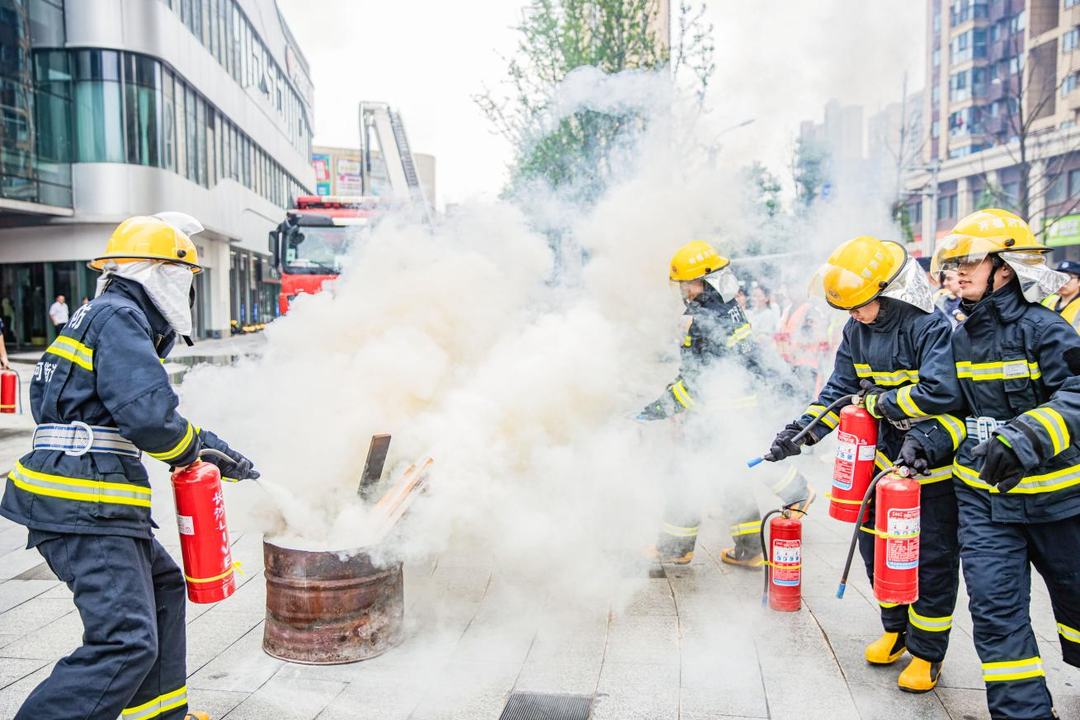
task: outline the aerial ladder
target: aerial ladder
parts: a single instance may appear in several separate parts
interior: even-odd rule
[[[378,102],[361,102],[359,112],[360,124],[361,180],[362,194],[366,196],[374,195],[372,184],[372,149],[378,149],[385,167],[393,199],[411,204],[425,216],[429,217],[429,206],[427,202],[401,116],[386,103]]]

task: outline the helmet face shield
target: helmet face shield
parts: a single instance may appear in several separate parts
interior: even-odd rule
[[[194,217],[185,213],[173,211],[158,212],[153,216],[163,221],[175,229],[189,238],[193,235],[205,231],[204,226]]]
[[[936,275],[943,271],[960,269],[962,266],[970,268],[979,265],[990,253],[1001,251],[1001,244],[994,239],[982,238],[959,234],[951,234],[940,241],[932,259],[930,271]]]
[[[863,306],[877,298],[898,277],[908,261],[906,250],[895,242],[879,240],[865,236],[843,243],[818,270],[812,279],[808,291],[809,295],[824,298],[829,305],[837,309],[852,310]]]

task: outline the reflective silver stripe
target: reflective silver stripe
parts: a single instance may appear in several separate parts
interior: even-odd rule
[[[985,682],[994,682],[1029,679],[1036,677],[1045,676],[1041,658],[1036,656],[1022,660],[986,663],[982,663],[983,678]]]
[[[151,507],[151,488],[128,484],[52,475],[27,469],[20,462],[16,462],[15,468],[7,476],[18,488],[35,494],[83,502],[104,502],[145,507]]]
[[[85,450],[88,439],[84,428],[78,425],[52,424],[41,424],[35,430],[33,441],[33,448],[47,450]],[[130,441],[122,437],[117,428],[102,426],[90,426],[93,436],[93,442],[87,451],[92,452],[107,452],[135,457],[140,455],[138,448]]]
[[[700,526],[684,527],[676,526],[665,522],[661,522],[661,531],[665,534],[676,537],[697,537]]]
[[[952,626],[953,620],[953,616],[935,617],[929,617],[921,615],[915,611],[913,607],[909,606],[908,611],[909,619],[909,623],[915,627],[928,632],[943,632],[949,630]]]
[[[754,534],[759,534],[761,530],[761,520],[757,521],[742,523],[730,526],[730,531],[732,536],[738,536]]]
[[[131,708],[123,710],[121,716],[122,720],[150,720],[165,712],[172,710],[187,704],[186,686],[175,691],[162,695],[147,703]]]
[[[1056,624],[1059,632],[1063,639],[1071,642],[1080,644],[1080,631],[1060,623]]]
[[[935,468],[930,471],[928,475],[922,475],[914,476],[921,486],[952,479],[953,474],[953,466],[949,465],[943,467]]]

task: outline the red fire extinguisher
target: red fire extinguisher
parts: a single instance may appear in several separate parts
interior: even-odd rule
[[[172,475],[172,480],[184,570],[189,599],[195,603],[214,603],[229,597],[236,589],[235,572],[237,568],[232,559],[224,507],[220,472],[217,466],[200,460]],[[212,454],[231,461],[226,454],[204,448],[199,455]]]
[[[766,514],[762,521],[760,538],[766,569],[762,601],[763,606],[767,605],[775,611],[788,612],[798,611],[801,606],[801,520],[789,516],[787,508],[780,510],[773,510]]]
[[[0,374],[0,413],[15,413],[17,404],[21,405],[21,379],[17,372],[9,369],[4,369]]]
[[[865,522],[869,516],[859,516],[859,508],[874,473],[878,433],[878,421],[858,403],[846,406],[840,411],[832,489],[830,495],[829,515],[841,521],[854,522],[860,518]]]
[[[878,474],[871,482],[861,504],[837,596],[842,599],[846,586],[847,580],[866,509],[873,494],[875,509],[874,596],[881,603],[909,604],[918,600],[918,580],[921,486],[902,469],[891,468]]]

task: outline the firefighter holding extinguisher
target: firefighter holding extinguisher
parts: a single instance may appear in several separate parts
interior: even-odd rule
[[[1037,241],[1027,222],[1006,210],[986,209],[964,217],[939,245],[934,257],[934,270],[956,270],[966,318],[952,337],[955,365],[967,411],[967,437],[955,459],[955,484],[959,507],[961,552],[977,650],[980,657],[990,715],[994,718],[1056,718],[1041,656],[1029,617],[1031,564],[1042,574],[1049,592],[1064,662],[1080,668],[1080,449],[1074,441],[1080,433],[1080,337],[1069,322],[1038,302],[1069,281],[1065,274],[1051,270],[1044,261],[1048,248]]]
[[[202,447],[214,448],[233,459],[225,468],[235,479],[258,478],[250,462],[209,431],[198,429],[177,412],[178,401],[162,363],[179,335],[190,344],[193,276],[202,270],[191,235],[203,229],[197,220],[177,212],[126,219],[112,232],[105,254],[89,264],[102,273],[95,298],[77,310],[36,366],[29,394],[36,426],[32,451],[22,457],[8,476],[0,514],[29,528],[28,547],[36,547],[55,574],[69,586],[84,624],[83,646],[58,662],[49,677],[33,690],[15,717],[19,720],[159,719],[207,718],[206,713],[188,713],[186,690],[185,587],[184,575],[152,533],[151,494],[147,473],[140,460],[143,452],[176,468],[195,462]]]
[[[921,490],[921,553],[918,574],[919,598],[912,606],[880,604],[884,634],[865,649],[866,661],[878,665],[893,664],[908,650],[912,658],[897,680],[901,691],[926,693],[936,685],[945,655],[957,593],[959,558],[956,497],[952,486],[952,456],[964,437],[964,422],[949,413],[956,412],[960,403],[950,344],[951,324],[936,307],[924,272],[900,244],[863,236],[837,246],[811,283],[811,293],[822,293],[831,307],[849,312],[831,375],[820,394],[801,417],[778,434],[766,459],[777,461],[802,452],[792,438],[817,417],[821,419],[805,438],[806,445],[815,443],[838,426],[839,417],[827,407],[845,396],[860,394],[866,410],[880,421],[875,464],[880,470],[898,465],[917,471]],[[873,582],[875,534],[860,533],[859,546],[868,574]],[[874,529],[872,512],[867,529]]]

